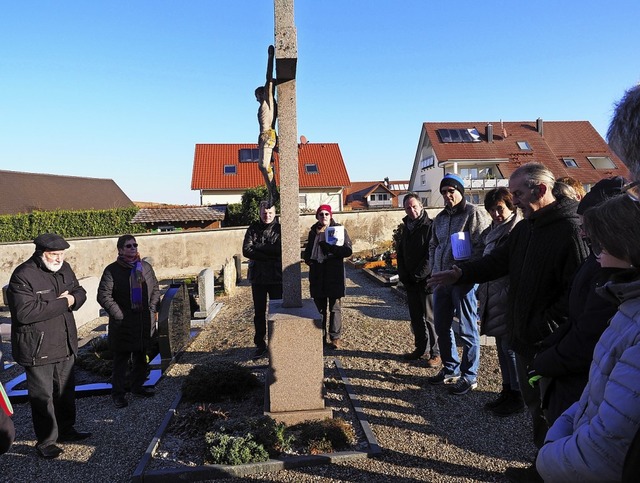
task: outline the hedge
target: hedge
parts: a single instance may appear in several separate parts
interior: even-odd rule
[[[30,213],[11,215],[0,215],[0,242],[31,241],[40,234],[50,232],[56,233],[66,238],[120,235],[127,233],[141,233],[146,232],[145,226],[141,224],[131,224],[130,222],[140,208],[134,207],[105,210],[66,211],[62,210],[52,211],[35,211]]]

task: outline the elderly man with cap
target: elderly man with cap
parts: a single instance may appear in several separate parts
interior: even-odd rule
[[[476,388],[480,354],[480,339],[478,325],[477,302],[474,282],[452,286],[438,286],[433,293],[434,321],[443,368],[438,374],[428,379],[429,384],[449,384],[449,393],[456,395],[462,395]],[[445,175],[440,184],[440,192],[444,199],[445,207],[434,219],[429,250],[429,257],[432,273],[448,270],[460,260],[475,260],[481,258],[484,250],[484,233],[491,221],[486,212],[465,200],[463,180],[457,175],[449,173]],[[458,317],[460,338],[463,346],[462,361],[458,356],[452,324],[454,317]]]
[[[34,429],[37,438],[36,449],[40,456],[47,459],[58,457],[64,451],[55,443],[80,441],[89,437],[90,433],[77,431],[74,427],[76,418],[74,364],[78,348],[76,327],[73,312],[81,307],[86,300],[86,292],[80,285],[69,264],[64,261],[65,250],[70,246],[60,235],[48,233],[38,236],[34,241],[36,249],[32,257],[17,267],[12,274],[7,293],[12,323],[12,352],[14,360],[23,367],[25,371]]]

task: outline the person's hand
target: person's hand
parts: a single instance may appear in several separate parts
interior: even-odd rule
[[[433,272],[426,285],[431,289],[435,290],[437,288],[441,285],[451,285],[455,283],[459,280],[462,275],[462,270],[454,264],[452,269],[434,273]]]
[[[65,298],[67,301],[68,307],[72,307],[75,302],[75,297],[72,295],[67,291],[66,291],[61,294],[60,295],[58,298]]]

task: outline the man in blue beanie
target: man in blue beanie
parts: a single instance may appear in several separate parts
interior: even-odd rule
[[[477,374],[479,365],[480,343],[478,325],[477,302],[474,283],[437,287],[434,291],[434,321],[443,367],[438,374],[428,379],[429,384],[448,384],[450,394],[462,395],[477,387]],[[453,265],[462,260],[474,260],[482,257],[484,247],[483,232],[490,226],[490,220],[485,211],[466,201],[464,197],[464,182],[457,174],[447,173],[440,183],[440,192],[444,199],[445,207],[434,219],[429,251],[429,259],[433,273],[451,269]],[[459,334],[463,347],[462,361],[458,356],[452,323],[455,316],[459,321]]]

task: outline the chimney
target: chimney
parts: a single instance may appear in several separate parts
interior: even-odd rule
[[[540,136],[543,136],[543,120],[540,118],[539,117],[536,121],[536,129]]]
[[[390,183],[389,178],[387,177],[384,178],[384,183],[387,188],[389,187]]]
[[[493,143],[493,127],[491,123],[487,123],[486,128],[486,132],[487,142],[489,143]]]

